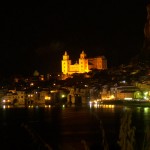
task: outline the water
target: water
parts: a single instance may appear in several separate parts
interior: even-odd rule
[[[0,108],[0,134],[1,148],[6,149],[49,149],[72,150],[80,150],[85,149],[85,146],[87,146],[92,150],[100,149],[102,146],[102,141],[104,138],[102,135],[102,130],[105,134],[105,141],[109,145],[109,149],[119,149],[117,142],[119,135],[120,125],[120,121],[124,114],[128,112],[132,112],[132,126],[136,126],[135,134],[137,149],[141,149],[145,133],[146,127],[150,125],[150,108],[146,107],[128,107],[109,105],[103,105],[99,106],[87,106],[77,107],[73,106],[67,107],[51,107],[43,108],[38,107],[30,108]]]

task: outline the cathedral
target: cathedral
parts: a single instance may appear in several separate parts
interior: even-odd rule
[[[79,61],[74,64],[72,64],[71,59],[70,61],[69,56],[65,50],[64,56],[63,54],[63,59],[61,63],[62,63],[62,73],[65,75],[70,74],[70,75],[74,73],[83,73],[88,72],[93,69],[98,69],[100,70],[107,69],[107,61],[105,57],[104,56],[100,56],[95,58],[88,58],[87,59],[86,54],[83,50],[81,53],[79,59]]]

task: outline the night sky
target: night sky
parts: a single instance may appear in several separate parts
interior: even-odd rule
[[[144,35],[143,31],[147,16],[146,7],[147,1],[141,0],[128,0],[124,1],[118,0],[101,0],[97,1],[86,1],[74,2],[70,1],[70,3],[57,1],[49,3],[32,5],[23,4],[20,6],[13,4],[8,7],[8,4],[1,6],[0,13],[1,17],[0,34],[0,48],[1,52],[0,57],[0,75],[2,76],[6,75],[21,74],[26,75],[33,74],[34,70],[38,70],[42,74],[52,72],[61,71],[61,60],[65,50],[67,50],[74,64],[78,59],[81,52],[83,50],[87,53],[87,57],[93,57],[103,55],[105,55],[108,60],[108,66],[110,67],[126,63],[130,61],[130,59],[140,52],[143,45]]]

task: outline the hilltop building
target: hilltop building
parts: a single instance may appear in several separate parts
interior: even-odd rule
[[[62,65],[62,72],[64,75],[76,73],[83,73],[88,72],[92,69],[107,69],[107,61],[105,57],[103,56],[99,56],[95,58],[86,58],[86,54],[83,50],[81,53],[79,59],[79,61],[74,64],[72,64],[71,59],[70,61],[69,56],[65,50],[65,52],[63,56],[63,60],[61,61]]]

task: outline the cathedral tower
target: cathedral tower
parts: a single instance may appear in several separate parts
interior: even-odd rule
[[[62,70],[63,74],[67,74],[69,71],[70,66],[71,64],[71,60],[69,60],[69,56],[65,50],[65,54],[63,55],[62,66]]]
[[[79,64],[79,72],[81,73],[88,72],[88,59],[86,59],[86,55],[84,51],[82,51],[81,55],[80,53]]]

